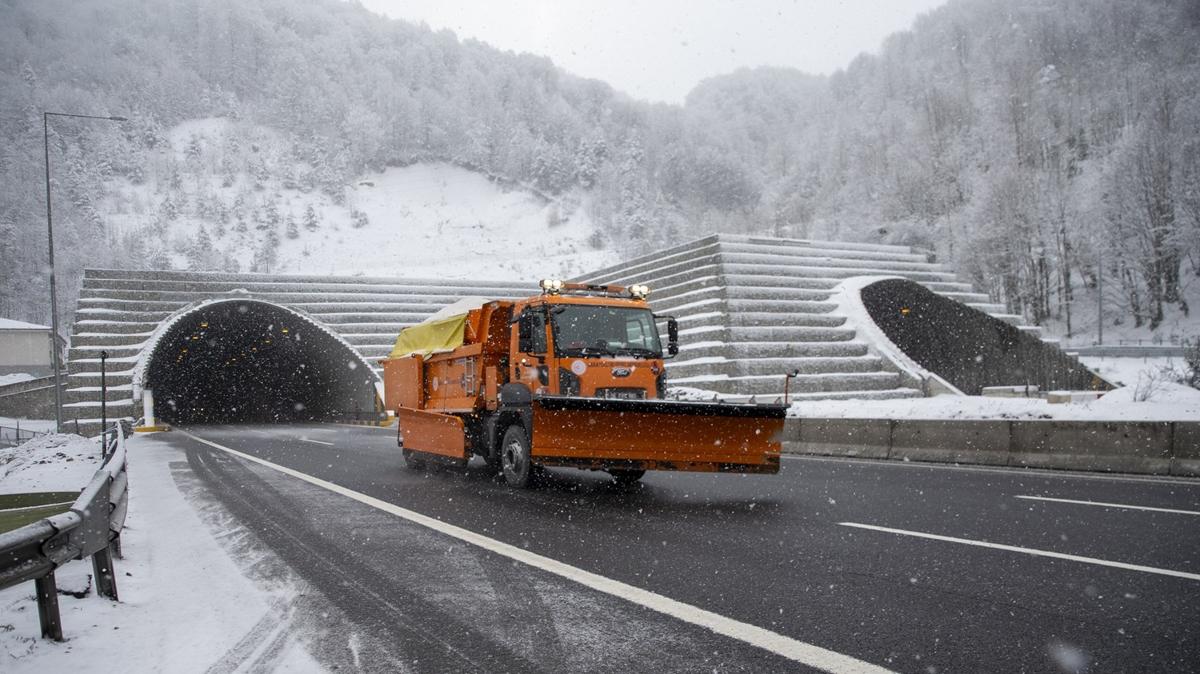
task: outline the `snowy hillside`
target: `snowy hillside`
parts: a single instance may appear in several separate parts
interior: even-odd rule
[[[111,232],[135,250],[144,246],[144,266],[331,274],[518,280],[572,274],[611,263],[613,256],[588,244],[595,228],[586,211],[588,195],[578,190],[553,198],[447,163],[420,163],[359,176],[348,188],[325,178],[322,156],[303,163],[288,158],[289,139],[274,131],[220,118],[187,121],[165,132],[139,183],[124,179],[112,181],[104,207]]]

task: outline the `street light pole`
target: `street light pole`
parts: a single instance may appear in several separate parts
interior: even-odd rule
[[[1104,326],[1103,309],[1103,249],[1098,247],[1097,292],[1097,346],[1103,346],[1103,330]]]
[[[52,351],[52,362],[54,373],[56,431],[61,433],[63,429],[63,413],[61,367],[61,357],[58,346],[59,331],[54,254],[52,215],[52,203],[50,185],[50,174],[48,128],[48,118],[54,116],[122,122],[127,118],[111,116],[95,116],[43,111],[45,186],[48,241],[48,260],[52,331],[51,339]]]

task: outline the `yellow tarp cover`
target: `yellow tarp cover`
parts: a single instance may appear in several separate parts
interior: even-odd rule
[[[388,358],[397,358],[419,353],[423,356],[442,351],[450,351],[463,345],[467,314],[463,313],[445,318],[421,323],[407,328],[401,331]]]

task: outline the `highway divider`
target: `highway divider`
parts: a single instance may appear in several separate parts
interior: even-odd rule
[[[804,418],[787,420],[782,446],[785,454],[834,456],[897,460],[1188,476],[1200,477],[1200,422],[1184,421],[1169,422],[966,419],[949,420]]]

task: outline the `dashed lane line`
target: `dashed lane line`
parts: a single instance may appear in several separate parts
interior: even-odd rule
[[[302,438],[297,438],[301,441],[318,444],[329,446],[334,446],[336,443],[324,441],[301,437]]]
[[[1200,511],[1194,511],[1178,509],[1144,506],[1106,502],[1045,497],[1028,495],[1018,495],[1014,498],[1029,500],[1061,503],[1094,506],[1119,509],[1125,509],[1196,516],[1200,516]]]
[[[1058,559],[1179,578],[1196,581],[1200,581],[1200,574],[1140,565],[1043,550],[947,536],[852,522],[839,522],[842,526],[954,543]]]
[[[470,544],[572,581],[592,589],[754,646],[791,660],[826,672],[852,674],[886,674],[889,670],[853,657],[804,642],[694,606],[612,579],[561,562],[441,521],[287,467],[235,450],[179,429],[180,433],[201,443],[251,462],[261,465]]]

